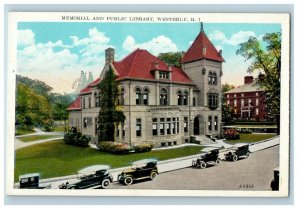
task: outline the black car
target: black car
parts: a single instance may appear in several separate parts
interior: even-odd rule
[[[95,165],[93,166],[87,167],[79,171],[78,170],[77,179],[73,181],[64,183],[60,185],[59,186],[60,189],[82,189],[95,188],[100,187],[104,189],[108,188],[113,180],[113,178],[111,174],[109,174],[109,166],[105,165]]]
[[[126,170],[122,172],[122,173],[118,175],[118,182],[123,184],[128,185],[132,184],[134,180],[149,179],[154,180],[157,176],[158,175],[157,162],[155,159],[143,159],[145,160],[140,160],[132,163],[131,169]]]
[[[219,157],[219,148],[205,148],[201,150],[201,154],[200,155],[197,159],[192,161],[192,166],[195,167],[199,168],[200,167],[202,169],[206,168],[208,164],[213,163],[216,165],[219,165],[221,161]]]
[[[40,177],[39,173],[29,173],[31,174],[20,175],[19,178],[19,188],[22,189],[49,189],[51,188],[51,184],[40,184],[39,181]]]
[[[271,182],[271,186],[270,184],[272,191],[278,191],[279,189],[279,168],[275,168],[273,171],[274,175],[274,178]]]
[[[244,144],[240,143],[242,144],[236,144],[232,147],[230,147],[228,152],[225,155],[225,159],[228,160],[232,161],[236,161],[241,158],[246,158],[250,157],[249,144]]]

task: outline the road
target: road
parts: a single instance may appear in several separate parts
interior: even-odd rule
[[[275,146],[267,149],[252,153],[249,159],[242,159],[236,162],[232,162],[222,161],[219,166],[212,166],[205,169],[189,168],[182,169],[161,174],[153,181],[148,180],[135,183],[129,186],[125,186],[117,183],[111,184],[110,189],[156,189],[167,190],[165,189],[173,190],[178,189],[185,190],[238,190],[261,191],[266,191],[271,190],[270,183],[273,178],[273,169],[279,165],[279,146]]]

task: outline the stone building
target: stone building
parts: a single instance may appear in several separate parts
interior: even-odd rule
[[[96,86],[110,66],[111,66],[117,78],[119,93],[117,104],[117,108],[123,111],[126,117],[125,123],[116,124],[116,128],[115,137],[116,141],[132,144],[139,144],[145,142],[150,143],[157,147],[175,145],[190,141],[190,139],[198,139],[204,136],[219,136],[222,130],[221,123],[221,104],[220,106],[221,92],[222,62],[224,62],[221,51],[217,51],[206,35],[201,24],[200,32],[188,50],[187,50],[182,59],[182,68],[178,68],[168,65],[147,51],[142,49],[137,49],[118,62],[114,60],[114,49],[110,48],[105,50],[106,59],[104,67],[100,77],[83,89],[77,99],[68,107],[69,115],[69,127],[74,126],[84,134],[90,136],[95,139],[97,138],[97,120],[99,109],[99,94]]]
[[[227,105],[231,107],[233,111],[232,116],[237,119],[245,120],[264,121],[266,120],[266,115],[265,92],[261,89],[254,82],[253,76],[244,76],[244,85],[242,85],[229,91],[225,92],[225,101]],[[263,76],[262,74],[258,76]]]

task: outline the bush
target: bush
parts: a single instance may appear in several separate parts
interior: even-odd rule
[[[228,129],[224,131],[224,135],[225,139],[230,140],[235,140],[240,139],[240,135],[239,132],[238,132],[234,129]]]
[[[102,151],[109,152],[117,154],[127,154],[131,151],[131,147],[129,145],[115,142],[109,141],[104,141],[99,143],[98,142],[98,147],[100,151]]]
[[[153,146],[152,144],[144,143],[140,145],[137,145],[133,146],[133,148],[134,152],[138,153],[147,152],[151,151],[153,147]]]
[[[44,130],[47,132],[53,132],[54,130],[54,126],[45,126]]]
[[[83,147],[87,147],[91,139],[90,137],[83,135],[79,132],[71,130],[70,132],[66,132],[64,136],[64,141],[66,144],[78,146]]]

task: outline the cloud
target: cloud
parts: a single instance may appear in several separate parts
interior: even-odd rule
[[[43,81],[52,87],[53,87],[54,91],[62,93],[67,92],[73,92],[72,83],[79,77],[82,70],[85,72],[92,72],[95,77],[99,76],[104,63],[104,50],[111,45],[109,45],[110,39],[103,33],[95,28],[91,28],[88,32],[88,36],[81,39],[76,36],[69,37],[72,42],[70,45],[66,45],[62,40],[52,41],[45,43],[36,43],[34,32],[28,29],[18,31],[18,49],[17,54],[18,58],[17,65],[18,74],[19,74]]]
[[[235,33],[229,38],[226,37],[225,34],[219,31],[215,31],[208,35],[211,40],[220,41],[221,41],[221,44],[225,44],[232,45],[236,46],[243,42],[246,42],[249,38],[251,36],[257,37],[255,33],[252,31],[240,31],[236,33]]]
[[[159,53],[170,52],[174,52],[178,51],[178,49],[175,43],[169,38],[163,35],[161,35],[152,39],[147,42],[141,43],[136,43],[135,39],[131,36],[127,36],[124,42],[123,43],[123,49],[128,51],[132,51],[137,48],[145,49],[149,51],[155,55],[158,55]]]
[[[34,44],[35,34],[30,30],[26,29],[24,30],[18,30],[18,37],[17,46],[20,47],[24,47]]]

